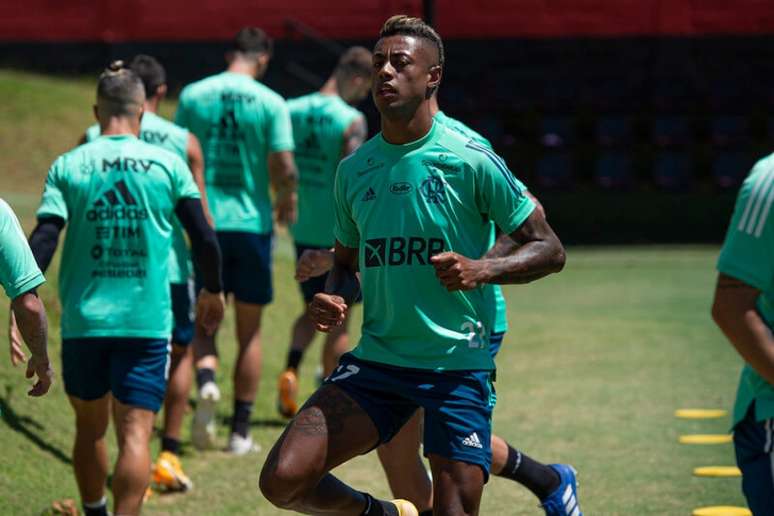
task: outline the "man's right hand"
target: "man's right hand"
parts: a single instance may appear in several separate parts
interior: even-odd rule
[[[296,267],[295,279],[301,282],[309,280],[310,278],[322,275],[327,272],[333,267],[334,261],[334,255],[332,251],[328,249],[308,249],[303,252],[298,261]]]
[[[309,312],[317,330],[323,332],[328,332],[334,327],[340,326],[346,318],[348,307],[345,301],[341,296],[322,293],[318,293],[314,297],[309,307]]]
[[[197,302],[196,321],[204,330],[208,336],[213,336],[224,317],[225,307],[225,298],[223,292],[213,293],[203,288],[200,290]]]
[[[54,373],[49,362],[48,357],[38,357],[33,355],[27,363],[26,378],[32,378],[37,375],[37,380],[35,384],[28,393],[29,396],[38,397],[45,395],[48,392],[53,381]]]

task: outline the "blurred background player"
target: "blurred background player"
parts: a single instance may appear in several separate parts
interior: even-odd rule
[[[193,378],[193,351],[189,345],[193,337],[193,315],[194,289],[189,248],[179,222],[174,216],[171,252],[169,258],[168,267],[173,319],[171,364],[164,406],[164,419],[161,442],[161,452],[153,468],[152,477],[154,485],[169,490],[189,490],[193,484],[182,469],[179,458],[181,430]],[[129,67],[143,82],[146,97],[140,129],[139,139],[174,153],[187,162],[200,193],[205,214],[209,218],[203,175],[203,157],[198,139],[187,130],[157,115],[161,103],[167,92],[165,68],[153,57],[139,54],[131,62]],[[100,126],[96,123],[86,131],[85,141],[94,141],[100,134]]]
[[[139,514],[148,481],[151,464],[149,446],[155,412],[160,409],[166,388],[172,320],[167,266],[176,214],[192,242],[193,256],[202,272],[204,287],[198,296],[197,321],[212,334],[224,315],[218,243],[204,215],[198,190],[186,165],[178,156],[138,140],[145,96],[142,80],[117,61],[100,76],[94,110],[102,136],[59,157],[49,170],[35,228],[30,238],[32,252],[44,272],[54,255],[60,231],[68,224],[61,261],[59,291],[62,307],[62,366],[64,386],[75,413],[76,431],[72,462],[85,513],[107,515],[104,490],[109,468],[105,437],[111,406],[119,450],[112,478],[115,514]]]
[[[32,396],[41,396],[47,393],[53,380],[54,374],[49,362],[47,347],[47,320],[45,308],[35,289],[45,282],[45,278],[38,267],[16,216],[10,207],[4,200],[0,198],[0,283],[11,301],[10,324],[10,349],[11,361],[14,366],[27,360],[21,346],[23,339],[31,353],[25,374],[28,379],[37,376],[36,383],[28,393]]]
[[[717,265],[719,273],[712,310],[713,319],[745,361],[740,378],[733,415],[733,434],[737,463],[743,474],[743,491],[749,506],[755,516],[770,515],[774,509],[774,451],[772,435],[774,431],[774,321],[774,213],[771,208],[774,197],[774,155],[770,155],[757,163],[741,187]]]
[[[359,147],[367,137],[367,128],[364,115],[355,108],[367,95],[370,89],[371,65],[371,52],[362,47],[352,47],[342,55],[332,75],[319,91],[288,101],[296,147],[295,157],[299,172],[298,199],[298,219],[291,228],[297,259],[307,250],[332,249],[335,239],[333,232],[334,217],[333,184],[338,162]],[[297,412],[298,369],[304,352],[315,336],[315,328],[308,312],[308,305],[316,293],[323,292],[327,274],[300,283],[304,304],[304,311],[294,322],[285,371],[281,373],[278,383],[278,410],[284,417],[292,417]],[[339,356],[349,349],[346,323],[326,334],[322,355],[323,377],[328,376],[337,363]]]
[[[297,173],[293,157],[293,138],[288,108],[282,97],[256,80],[263,76],[271,58],[272,42],[261,29],[244,27],[235,37],[232,50],[226,56],[228,67],[226,71],[189,85],[181,93],[176,119],[177,123],[191,130],[201,141],[205,159],[205,180],[208,199],[223,257],[225,292],[233,294],[236,320],[236,333],[239,348],[234,373],[234,403],[228,450],[236,454],[243,454],[257,448],[249,435],[249,421],[261,374],[261,318],[263,309],[273,298],[271,263],[273,222],[269,183],[273,186],[275,193],[274,209],[278,223],[289,224],[296,219],[296,189]],[[212,447],[216,438],[215,405],[221,395],[214,378],[218,363],[214,336],[206,335],[196,327],[194,339],[196,378],[199,394],[192,427],[192,444],[201,449]]]
[[[365,311],[361,341],[353,352],[343,356],[338,367],[301,410],[269,454],[261,476],[261,490],[273,504],[301,512],[340,514],[417,514],[412,503],[379,501],[340,482],[329,473],[332,468],[391,439],[420,406],[425,409],[424,444],[432,466],[435,492],[433,510],[439,514],[476,514],[491,462],[492,360],[487,342],[494,320],[494,298],[478,288],[488,283],[514,283],[534,280],[563,268],[564,253],[558,238],[497,156],[433,122],[428,100],[441,81],[444,48],[437,33],[417,18],[393,17],[384,24],[374,51],[373,97],[381,116],[381,132],[340,164],[336,180],[335,262],[324,294],[316,294],[310,310],[319,331],[340,325],[362,284]],[[492,219],[518,244],[506,258],[480,259],[490,247]]]

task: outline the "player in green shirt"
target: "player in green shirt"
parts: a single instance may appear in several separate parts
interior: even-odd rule
[[[298,259],[306,250],[331,249],[334,243],[333,226],[334,220],[333,185],[337,165],[342,158],[350,154],[363,143],[368,133],[364,115],[353,107],[361,102],[370,90],[371,52],[362,47],[352,47],[342,55],[332,75],[318,92],[290,100],[288,104],[290,110],[296,147],[295,156],[299,171],[298,204],[298,219],[291,229]],[[297,412],[298,370],[304,352],[314,338],[315,328],[307,308],[315,294],[324,291],[326,276],[322,275],[299,283],[305,304],[304,312],[294,322],[285,371],[280,374],[278,385],[278,409],[283,416],[292,417]],[[346,322],[326,335],[322,357],[323,375],[327,377],[336,365],[340,356],[349,349]]]
[[[37,376],[37,381],[28,394],[32,396],[41,396],[47,393],[53,379],[53,371],[50,366],[47,350],[47,321],[45,308],[35,289],[46,281],[38,267],[16,216],[10,207],[4,200],[0,198],[0,283],[11,301],[11,309],[9,315],[11,360],[13,365],[27,361],[21,347],[22,338],[26,343],[31,353],[25,374],[28,379]]]
[[[194,330],[192,306],[194,301],[194,291],[190,253],[180,222],[175,217],[173,221],[172,244],[168,264],[172,316],[174,321],[171,340],[172,350],[168,384],[164,404],[164,418],[161,436],[161,452],[153,467],[152,480],[156,487],[174,491],[187,491],[193,484],[183,470],[178,457],[183,419],[188,406],[188,399],[193,379],[193,351],[190,346]],[[167,93],[166,70],[153,56],[137,55],[130,64],[130,68],[143,82],[146,96],[139,136],[141,140],[169,151],[186,161],[199,190],[206,216],[208,212],[203,177],[203,157],[199,141],[192,133],[157,115],[161,102]],[[100,124],[93,124],[86,132],[84,141],[92,141],[100,136]]]
[[[227,54],[228,66],[226,71],[191,84],[182,91],[175,122],[192,131],[200,140],[205,158],[205,180],[208,199],[223,257],[225,292],[233,294],[235,308],[238,349],[234,377],[234,405],[228,451],[242,455],[257,447],[249,436],[249,421],[261,374],[261,346],[260,329],[263,307],[271,302],[273,296],[271,270],[272,234],[273,222],[269,186],[275,189],[274,209],[278,223],[289,224],[296,219],[296,170],[292,152],[294,147],[290,116],[285,101],[276,93],[256,80],[263,76],[271,56],[272,42],[261,29],[245,27],[236,35],[232,50]],[[213,447],[216,436],[215,407],[221,393],[214,379],[218,362],[214,338],[196,331],[193,343],[197,370],[196,377],[199,393],[192,429],[192,442],[199,449]]]
[[[67,225],[60,267],[59,294],[61,303],[62,367],[65,391],[75,412],[76,430],[73,464],[86,515],[107,514],[104,490],[109,466],[105,439],[111,407],[118,436],[119,452],[112,479],[116,514],[138,514],[145,494],[151,464],[149,446],[155,412],[160,409],[166,387],[172,319],[167,268],[175,216],[181,221],[192,243],[194,259],[202,272],[204,287],[198,296],[197,323],[209,333],[214,333],[224,313],[218,242],[204,215],[198,190],[187,166],[180,157],[138,139],[145,97],[143,84],[137,76],[117,61],[99,77],[95,110],[102,136],[57,158],[48,173],[35,229],[30,238],[32,251],[44,272],[53,257],[61,230]]]
[[[774,155],[770,155],[757,163],[741,187],[717,265],[719,273],[712,312],[713,319],[745,361],[738,387],[733,417],[733,431],[737,462],[743,476],[743,491],[751,510],[756,516],[770,514],[774,505],[774,445],[774,339],[771,334],[774,329],[774,213],[771,209],[774,198]]]
[[[496,155],[433,121],[429,99],[440,83],[443,65],[442,42],[435,31],[416,18],[394,17],[387,21],[374,50],[372,95],[381,115],[381,132],[340,164],[336,179],[335,263],[324,294],[317,294],[310,309],[321,332],[340,324],[361,287],[364,305],[362,336],[354,352],[343,356],[337,369],[303,407],[267,457],[261,476],[261,490],[273,504],[303,512],[338,514],[417,514],[415,507],[407,501],[386,502],[348,487],[329,473],[332,468],[389,440],[420,406],[424,411],[424,449],[430,460],[434,481],[434,511],[439,514],[476,513],[491,460],[490,442],[494,363],[487,345],[497,309],[488,283],[517,283],[531,281],[562,269],[565,257],[560,241]],[[510,256],[494,259],[482,258],[490,244],[492,220],[519,245]]]

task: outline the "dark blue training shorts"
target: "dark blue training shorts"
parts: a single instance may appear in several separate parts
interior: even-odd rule
[[[172,343],[179,346],[188,346],[192,340],[194,333],[194,315],[193,305],[195,297],[193,281],[190,281],[184,284],[178,284],[174,283],[170,284],[171,303],[172,307],[174,325],[172,335]]]
[[[494,390],[491,371],[437,371],[402,368],[361,360],[348,353],[342,356],[338,367],[324,382],[342,388],[368,414],[378,430],[381,443],[389,442],[419,407],[424,408],[424,455],[435,454],[448,459],[478,465],[482,468],[487,480],[491,463],[491,417],[494,406]]]
[[[158,412],[164,400],[169,370],[170,345],[166,339],[118,338],[81,338],[77,339],[64,339],[62,346],[62,373],[66,394],[87,401],[99,399],[109,392],[119,401],[124,404]]]
[[[774,507],[774,419],[767,419],[763,421],[755,421],[755,405],[754,402],[749,408],[744,419],[737,424],[734,429],[734,441],[737,463],[743,475],[742,483],[743,491],[750,509],[755,516],[771,515]]]

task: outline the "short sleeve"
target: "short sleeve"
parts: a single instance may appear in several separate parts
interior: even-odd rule
[[[65,196],[67,188],[64,176],[64,168],[63,157],[60,157],[50,168],[46,178],[41,203],[36,214],[38,218],[50,216],[60,217],[66,221],[68,220],[68,210]]]
[[[173,178],[175,190],[175,204],[183,199],[199,199],[201,195],[197,186],[193,178],[193,175],[189,168],[184,161],[176,156],[174,156],[174,174]]]
[[[294,151],[294,142],[292,130],[291,116],[286,102],[280,99],[274,106],[272,112],[269,117],[268,136],[268,144],[269,152]]]
[[[510,171],[503,160],[492,151],[483,147],[477,146],[476,150],[481,153],[481,158],[475,172],[477,197],[480,211],[493,220],[502,231],[509,234],[519,228],[527,219],[535,208],[534,202],[526,195],[526,188]]]
[[[0,282],[9,298],[14,299],[20,295],[31,290],[45,282],[44,277],[37,265],[18,220],[10,208],[4,201],[0,200]]]
[[[774,167],[764,171],[756,166],[759,170],[754,170],[742,186],[736,201],[734,211],[718,261],[717,268],[719,272],[735,278],[761,290],[770,290],[774,284],[774,222],[770,208],[774,199]]]
[[[342,171],[342,165],[340,164],[336,174],[334,188],[334,211],[335,215],[334,230],[334,235],[339,242],[343,245],[350,248],[359,248],[360,236],[357,226],[352,216],[351,205],[348,200],[345,182],[345,175]]]

